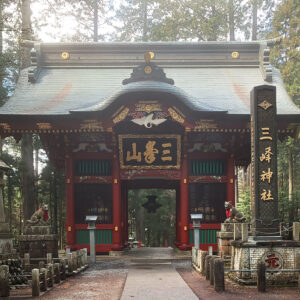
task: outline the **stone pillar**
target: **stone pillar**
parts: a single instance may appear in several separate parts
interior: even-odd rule
[[[0,268],[0,297],[9,297],[10,293],[9,280],[9,266],[5,265],[1,265]]]
[[[120,174],[119,163],[118,154],[117,156],[118,151],[117,146],[115,141],[114,151],[114,155],[112,163],[112,167],[113,187],[112,191],[113,199],[113,226],[114,224],[113,233],[113,243],[112,250],[115,251],[121,251],[123,247],[122,248],[121,216],[121,189]]]
[[[48,273],[46,268],[41,268],[40,271],[40,290],[43,291],[47,291],[47,287],[48,287],[47,283]]]
[[[190,250],[191,248],[189,244],[189,196],[188,198],[189,192],[189,187],[188,183],[189,179],[188,174],[188,161],[187,156],[185,153],[182,158],[181,174],[180,187],[180,236],[181,240],[178,248],[181,250]],[[187,148],[184,145],[183,149]]]
[[[293,240],[296,241],[300,241],[300,222],[294,222],[293,225]]]
[[[40,296],[40,278],[39,269],[33,269],[32,272],[32,295],[33,297],[37,297]]]
[[[70,253],[67,255],[68,263],[68,271],[69,275],[71,273],[73,273],[73,255],[74,254]]]
[[[90,263],[95,263],[96,261],[96,257],[95,240],[95,231],[96,227],[93,227],[89,225],[88,230],[89,228],[90,245]]]
[[[225,290],[224,275],[224,264],[222,260],[223,259],[215,259],[214,262],[214,287],[215,291],[220,292],[221,292]]]
[[[276,110],[276,87],[268,85],[256,86],[251,92],[251,165],[252,169],[251,180],[251,193],[252,233],[255,238],[261,236],[278,236],[279,229],[278,206],[277,164],[277,133]]]
[[[60,283],[60,264],[58,263],[54,263],[54,277],[55,275],[54,281],[56,284]]]

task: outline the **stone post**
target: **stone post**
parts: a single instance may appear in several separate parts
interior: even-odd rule
[[[29,253],[25,253],[24,256],[24,267],[25,271],[29,272],[30,270],[30,255]]]
[[[9,266],[5,265],[1,265],[0,268],[0,297],[9,297],[10,293],[9,280]]]
[[[214,267],[216,258],[212,258],[210,261],[210,273],[209,275],[210,285],[213,285],[214,287]]]
[[[53,287],[54,283],[54,275],[53,264],[49,264],[47,265],[49,280],[48,285],[49,287]]]
[[[67,257],[68,261],[68,272],[69,274],[73,273],[74,268],[73,267],[73,253],[68,253]]]
[[[56,284],[60,283],[60,264],[58,263],[54,263],[54,281]]]
[[[293,240],[296,241],[300,241],[300,222],[293,222]]]
[[[40,271],[40,290],[43,291],[47,291],[47,285],[48,287],[47,280],[48,277],[47,270],[46,268],[41,268]]]
[[[200,265],[199,268],[202,275],[205,275],[205,259],[208,254],[208,251],[201,251]]]
[[[77,252],[73,252],[72,255],[73,260],[72,261],[73,265],[73,269],[74,271],[77,270],[78,266],[77,265]]]
[[[95,241],[95,231],[96,227],[93,227],[89,226],[88,229],[89,229],[90,245],[90,263],[94,263],[96,262],[96,258]],[[119,239],[118,242],[119,244]]]
[[[62,259],[60,262],[61,279],[61,280],[65,280],[66,278],[66,263],[65,259]]]
[[[248,240],[248,223],[242,223],[241,226],[241,236],[242,242],[247,242]]]
[[[263,261],[259,261],[257,264],[257,288],[259,292],[265,292],[266,290],[266,266],[264,262]]]
[[[84,250],[84,259],[86,266],[88,263],[87,250],[87,248],[82,249]]]
[[[76,252],[77,258],[77,268],[81,268],[81,250],[77,250]]]
[[[222,259],[221,259],[218,258],[214,260],[214,288],[216,292],[221,292],[225,290],[224,275],[224,264]]]
[[[39,269],[33,269],[32,272],[32,297],[36,297],[40,296],[40,278]]]
[[[52,264],[53,260],[52,262],[52,253],[47,253],[47,264]]]
[[[241,223],[234,223],[234,240],[240,240],[242,237],[241,228],[242,228],[241,224],[242,225]]]

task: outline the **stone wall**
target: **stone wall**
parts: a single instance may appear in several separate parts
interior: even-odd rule
[[[299,268],[300,252],[300,247],[290,246],[286,245],[281,245],[281,247],[278,242],[275,244],[269,243],[269,246],[261,246],[256,244],[250,245],[242,244],[244,245],[234,245],[232,248],[232,260],[231,265],[233,270],[256,270],[258,261],[262,260],[266,262],[269,253],[271,257],[266,264],[271,266],[266,270],[272,270],[289,269],[291,270]],[[283,282],[298,281],[298,272],[279,272],[269,273],[268,271],[267,276],[268,281],[273,281],[277,283]],[[239,280],[243,280],[251,282],[256,280],[256,272],[236,272],[231,275]],[[271,267],[273,262],[275,268]],[[276,256],[272,258],[272,254]]]

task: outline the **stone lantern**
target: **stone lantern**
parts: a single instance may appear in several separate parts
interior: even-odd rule
[[[13,247],[12,236],[9,229],[9,224],[6,222],[5,213],[4,198],[3,191],[5,184],[4,176],[6,173],[10,168],[9,166],[5,164],[1,159],[0,162],[0,256],[7,255],[12,253]]]

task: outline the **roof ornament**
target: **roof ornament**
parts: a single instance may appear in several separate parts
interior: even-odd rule
[[[141,118],[133,119],[131,121],[138,125],[143,126],[144,126],[149,129],[150,127],[151,129],[153,125],[157,126],[166,121],[168,119],[163,118],[155,119],[153,119],[154,114],[152,113],[147,116]]]
[[[152,52],[147,52],[144,54],[144,58],[145,62],[142,63],[138,66],[134,68],[132,73],[131,74],[130,78],[124,79],[122,83],[125,85],[129,83],[141,81],[158,81],[174,85],[174,80],[166,77],[166,75],[162,68],[158,66],[153,62],[151,61],[154,57],[156,55]]]

